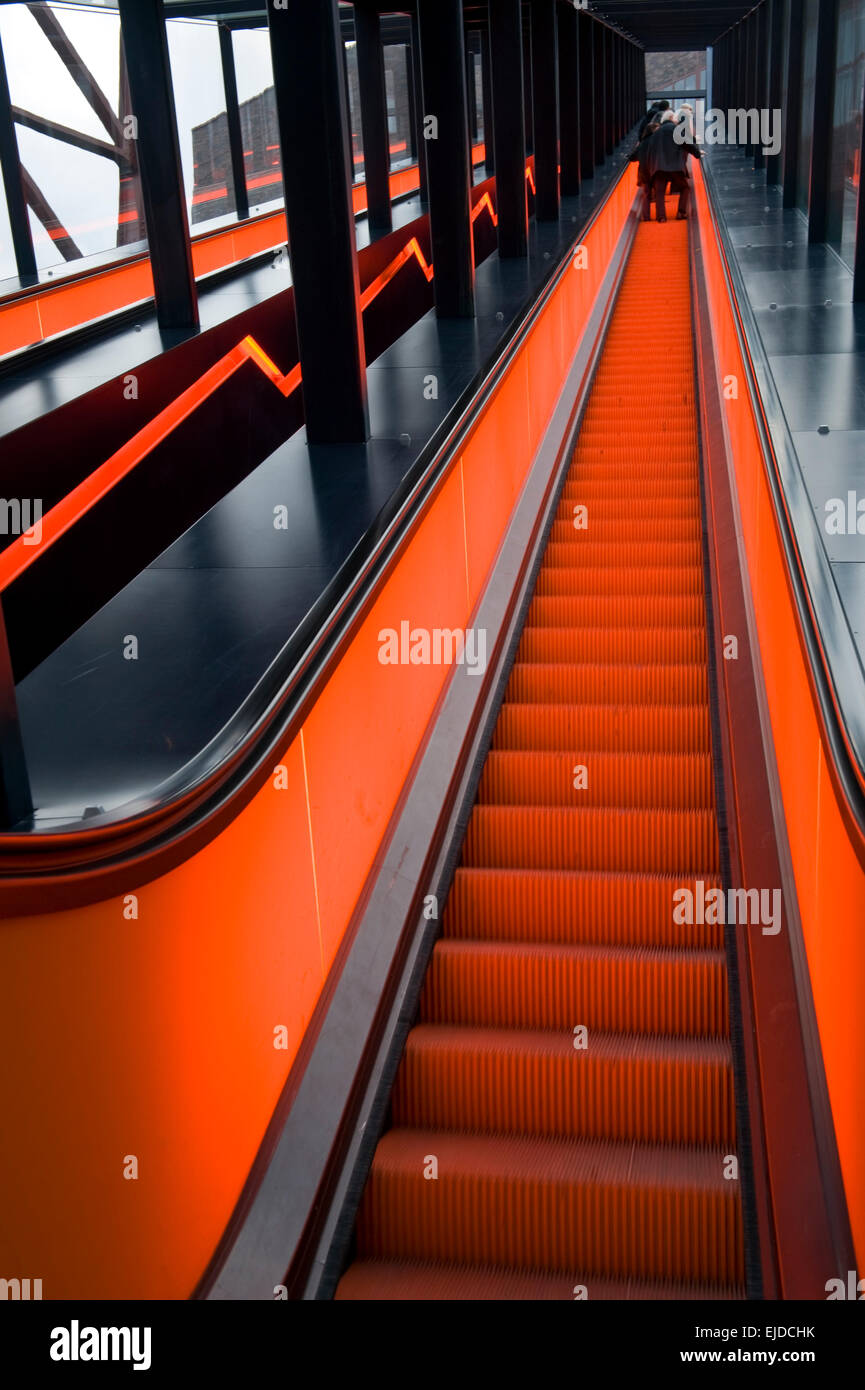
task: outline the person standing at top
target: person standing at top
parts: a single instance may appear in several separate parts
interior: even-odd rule
[[[652,181],[652,194],[656,208],[657,222],[666,222],[666,192],[668,184],[672,192],[679,194],[677,220],[687,219],[690,194],[690,184],[688,159],[691,154],[701,159],[701,152],[687,129],[680,130],[676,115],[668,110],[662,116],[660,125],[650,139],[645,162]]]

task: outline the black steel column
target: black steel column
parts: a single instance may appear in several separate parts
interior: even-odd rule
[[[499,256],[518,257],[528,254],[528,222],[523,89],[523,53],[521,7],[520,0],[489,0],[490,44],[494,132]]]
[[[416,13],[411,15],[412,37],[412,72],[411,77],[413,88],[418,151],[417,156],[419,171],[419,195],[422,206],[428,205],[428,194],[426,144],[424,137],[424,108],[419,31]]]
[[[560,186],[563,197],[579,194],[581,183],[581,151],[579,73],[579,33],[578,12],[569,6],[560,6],[558,12],[560,158],[561,167]]]
[[[774,129],[775,125],[775,112],[781,113],[783,101],[783,69],[785,34],[784,29],[784,0],[770,0],[769,41],[769,73],[768,102]],[[775,185],[782,183],[782,151],[766,157],[767,184]],[[782,126],[782,141],[784,139]]]
[[[624,60],[623,45],[619,36],[614,34],[613,38],[614,46],[614,85],[613,89],[615,116],[615,138],[617,146],[623,138],[625,129],[624,112],[625,85],[624,78]]]
[[[464,32],[462,0],[418,0],[418,11],[425,118],[430,124],[430,137],[426,143],[435,298],[438,317],[472,317],[474,313],[474,262],[470,199],[471,168],[467,121],[466,79],[463,36]]]
[[[492,83],[489,28],[481,31],[482,90],[483,94],[483,114],[485,157],[485,169],[488,176],[495,173],[494,143],[494,127]]]
[[[628,40],[625,45],[626,73],[626,129],[631,129],[636,119],[634,50],[633,46]]]
[[[523,80],[524,102],[524,122],[527,153],[532,153],[534,148],[533,97],[531,47],[531,23],[524,25],[523,34]]]
[[[728,42],[726,36],[714,46],[712,105],[719,109],[727,109],[729,103],[727,99],[727,64]]]
[[[853,303],[865,303],[865,181],[860,173],[857,194],[856,236],[854,258]],[[865,121],[860,124],[860,171],[865,170]],[[863,104],[865,101],[865,94],[863,94]]]
[[[558,162],[559,111],[556,0],[532,0],[531,18],[532,39],[534,144],[536,193],[535,216],[540,221],[558,220],[560,206]]]
[[[232,33],[227,25],[220,24],[218,28],[222,71],[226,103],[227,127],[236,212],[239,218],[248,218],[249,208],[238,97]]]
[[[757,13],[756,19],[757,33],[757,59],[755,105],[761,114],[761,131],[762,129],[762,112],[769,108],[769,0],[764,0]],[[767,156],[763,154],[762,134],[755,148],[754,167],[759,170],[765,168]]]
[[[737,25],[734,34],[736,47],[735,56],[735,89],[732,106],[736,109],[747,106],[746,91],[746,25],[744,20]]]
[[[11,110],[11,103],[2,45],[0,45],[0,167],[2,173],[17,273],[22,284],[32,284],[37,278],[37,266],[27,206],[22,183],[17,136]]]
[[[596,110],[594,84],[594,22],[587,13],[581,11],[578,15],[579,42],[578,51],[579,60],[580,132],[581,176],[584,180],[593,178],[595,163],[595,132]]]
[[[754,107],[754,100],[756,65],[756,22],[755,17],[752,13],[745,21],[744,76],[744,93],[741,106],[749,110]],[[744,146],[744,151],[749,162],[753,162],[755,147],[750,140]],[[750,121],[747,128],[750,134]]]
[[[350,137],[337,0],[319,0],[318,4],[267,10],[283,171],[283,178],[308,443],[362,443],[368,435],[366,368],[352,199]],[[301,150],[305,158],[291,158],[291,152]]]
[[[158,323],[164,329],[197,329],[199,322],[187,213],[162,0],[118,0],[132,106],[137,123],[137,148]]]
[[[389,232],[392,228],[390,185],[390,142],[388,126],[385,71],[380,18],[377,8],[356,0],[354,14],[362,134],[368,222],[371,232]]]
[[[786,93],[783,128],[782,163],[783,193],[783,208],[796,208],[798,199],[797,181],[800,152],[801,111],[803,64],[803,48],[804,0],[789,0]]]
[[[606,33],[604,47],[605,58],[604,73],[604,89],[606,100],[606,109],[604,117],[606,142],[604,154],[612,154],[617,145],[616,134],[616,99],[615,84],[616,80],[615,67],[613,60],[613,33],[611,28]]]
[[[595,120],[595,165],[601,165],[605,161],[607,140],[606,133],[606,58],[605,54],[606,38],[606,26],[592,20],[594,44],[594,98]]]
[[[832,169],[832,136],[834,121],[834,109],[838,22],[838,0],[819,0],[812,142],[808,218],[809,222],[808,239],[810,244],[826,242],[830,231],[830,208]]]

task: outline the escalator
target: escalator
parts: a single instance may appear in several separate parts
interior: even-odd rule
[[[856,1194],[857,1138],[848,1020],[862,1011],[855,926],[865,910],[865,804],[828,690],[774,470],[773,445],[702,175],[695,170],[696,215],[689,223],[639,224],[631,166],[624,169],[550,273],[368,533],[342,590],[330,591],[216,737],[146,798],[75,824],[41,824],[0,834],[0,1045],[18,1060],[0,1086],[11,1144],[0,1149],[0,1188],[18,1194],[5,1219],[0,1256],[26,1254],[52,1298],[433,1300],[814,1299],[856,1267],[845,1188]],[[126,1152],[136,1133],[148,1176],[132,1204],[103,1155]],[[768,930],[759,916],[712,917],[699,906],[713,891],[723,902],[784,899]],[[251,389],[290,383],[264,354],[240,367]],[[175,1157],[192,1146],[209,1156],[207,1182]],[[95,504],[76,546],[88,546],[105,516]],[[58,1134],[72,1179],[56,1184]],[[820,771],[819,807],[799,764]],[[828,871],[812,895],[814,847]],[[68,573],[58,529],[56,584]],[[156,689],[172,689],[156,658]]]
[[[687,223],[641,224],[629,259],[478,789],[460,861],[391,1098],[389,1127],[379,1140],[357,1216],[353,1259],[338,1285],[337,1299],[738,1298],[746,1294],[739,1182],[730,1174],[736,1131],[725,942],[721,925],[680,925],[673,914],[676,886],[720,886],[721,850],[716,805]]]

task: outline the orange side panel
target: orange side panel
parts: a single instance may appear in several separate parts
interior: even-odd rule
[[[837,796],[828,773],[821,731],[813,704],[789,580],[745,380],[744,368],[702,174],[697,168],[694,179],[720,370],[739,381],[738,399],[728,399],[726,421],[732,443],[742,527],[786,823],[821,1042],[854,1240],[860,1260],[865,1260],[865,1128],[861,1100],[865,1090],[865,1058],[857,1022],[865,1012],[865,877],[847,831]]]
[[[443,684],[448,668],[432,665],[394,665],[381,663],[382,634],[389,630],[399,634],[403,622],[409,623],[409,631],[464,628],[468,621],[462,495],[459,471],[454,469],[434,501],[401,564],[392,575],[308,719],[305,728],[311,810],[325,961],[332,961],[383,836]]]
[[[57,915],[3,921],[0,936],[0,1045],[7,1060],[2,1082],[4,1129],[16,1139],[0,1146],[0,1187],[5,1195],[0,1235],[0,1262],[5,1269],[39,1271],[45,1298],[185,1298],[196,1284],[235,1204],[325,979],[315,900],[301,745],[298,739],[284,757],[279,789],[270,781],[219,838],[173,872],[125,897]],[[124,1176],[135,1158],[138,1177]]]

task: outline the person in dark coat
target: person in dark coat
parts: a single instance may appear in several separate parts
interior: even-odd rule
[[[683,141],[676,140],[677,119],[671,111],[663,115],[660,125],[650,139],[645,161],[652,183],[652,194],[656,208],[657,222],[666,222],[666,192],[668,184],[672,192],[679,194],[677,218],[681,220],[687,218],[690,193],[690,180],[688,172],[688,157],[693,154],[698,159],[702,157],[699,148],[688,133]]]
[[[664,111],[669,110],[669,103],[666,99],[653,102],[640,124],[637,137],[639,143],[643,139],[650,125],[653,124],[657,125]]]
[[[641,208],[641,216],[643,221],[649,221],[651,212],[652,184],[652,178],[648,163],[648,154],[651,138],[658,128],[657,117],[653,117],[640,140],[632,157],[638,163],[637,180],[638,187],[643,193]]]

